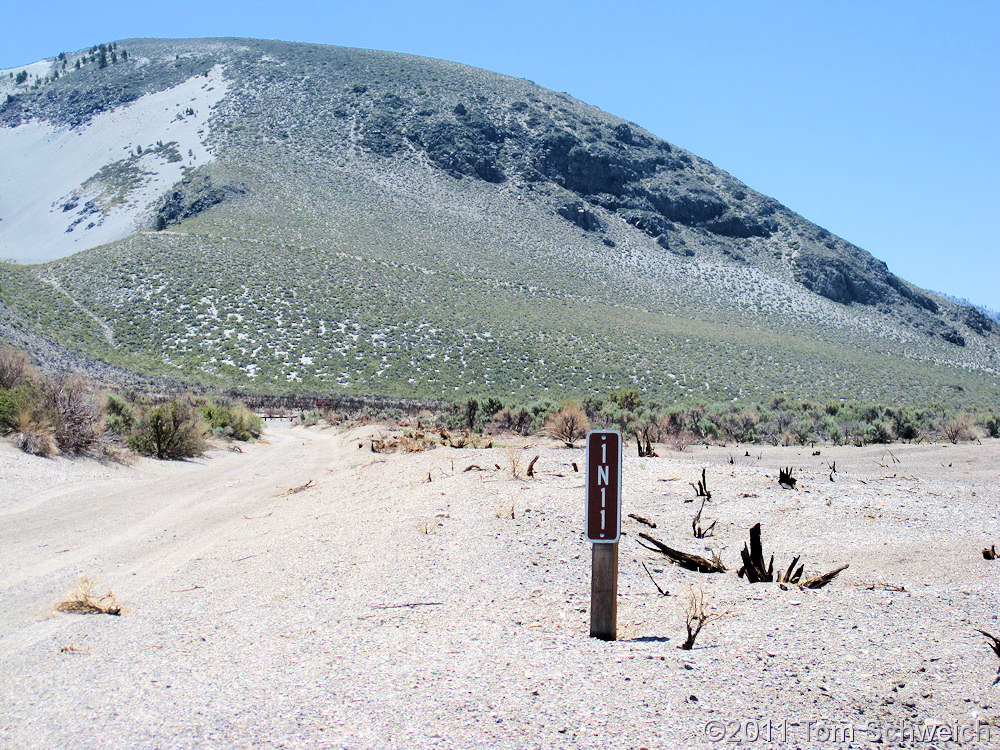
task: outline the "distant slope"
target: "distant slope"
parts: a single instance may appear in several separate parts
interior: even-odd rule
[[[911,286],[866,252],[816,226],[697,157],[607,113],[525,81],[451,63],[389,53],[252,40],[125,40],[115,45],[129,57],[102,69],[92,65],[16,94],[0,110],[0,146],[29,128],[50,127],[65,137],[110,114],[128,120],[146,98],[219,70],[221,96],[198,135],[207,155],[141,213],[139,231],[110,244],[43,265],[6,270],[0,300],[34,333],[94,357],[142,372],[268,390],[442,396],[491,392],[525,397],[583,395],[631,385],[662,399],[764,399],[780,395],[987,403],[1000,395],[1000,330],[981,312]],[[105,324],[112,335],[79,335],[81,307]],[[5,235],[0,235],[16,252],[21,232]]]

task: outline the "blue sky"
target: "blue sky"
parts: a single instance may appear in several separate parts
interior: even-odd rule
[[[283,3],[173,0],[164,4],[60,2],[8,4],[0,33],[0,68],[12,67],[101,42],[133,37],[247,36],[390,50],[458,61],[525,78],[599,106],[709,160],[750,185],[887,262],[893,272],[923,287],[951,293],[1000,311],[1000,269],[996,227],[1000,213],[1000,2],[922,2],[714,1],[532,2],[289,2]]]

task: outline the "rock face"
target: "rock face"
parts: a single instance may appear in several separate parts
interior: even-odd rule
[[[562,207],[557,211],[558,214],[586,231],[598,231],[603,230],[604,226],[595,214],[586,208],[582,202],[574,202]]]
[[[176,188],[163,197],[155,212],[153,223],[153,229],[160,230],[195,216],[224,201],[231,196],[244,194],[246,190],[228,185],[217,188],[212,186],[211,178],[203,175],[188,174]]]

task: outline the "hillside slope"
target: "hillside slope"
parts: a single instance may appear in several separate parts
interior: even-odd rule
[[[146,374],[269,390],[451,396],[463,394],[582,395],[630,385],[658,398],[766,398],[774,394],[986,403],[1000,395],[1000,329],[981,313],[909,285],[871,255],[815,225],[710,164],[637,126],[531,82],[441,61],[390,53],[252,40],[124,40],[112,46],[116,61],[100,67],[92,50],[52,60],[47,77],[12,86],[0,111],[0,153],[40,132],[67,145],[69,157],[112,117],[119,124],[118,155],[85,178],[63,176],[60,196],[40,198],[13,180],[0,185],[0,248],[16,260],[56,259],[40,266],[0,266],[0,331],[27,331],[111,364]],[[95,233],[87,245],[108,241],[95,231],[113,223],[114,241],[64,258],[67,242],[27,247],[16,217],[30,213],[67,226],[56,234]],[[53,170],[51,146],[26,150],[25,172]],[[167,125],[150,125],[151,112],[162,106]]]

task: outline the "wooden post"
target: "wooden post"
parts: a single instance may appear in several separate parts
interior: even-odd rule
[[[622,437],[617,430],[595,430],[588,433],[586,443],[587,465],[586,500],[586,535],[592,546],[591,622],[590,637],[613,641],[617,636],[617,603],[618,547],[621,530],[622,462]]]
[[[618,542],[592,544],[592,571],[590,636],[604,640],[615,641],[617,636],[617,594],[618,572]]]

